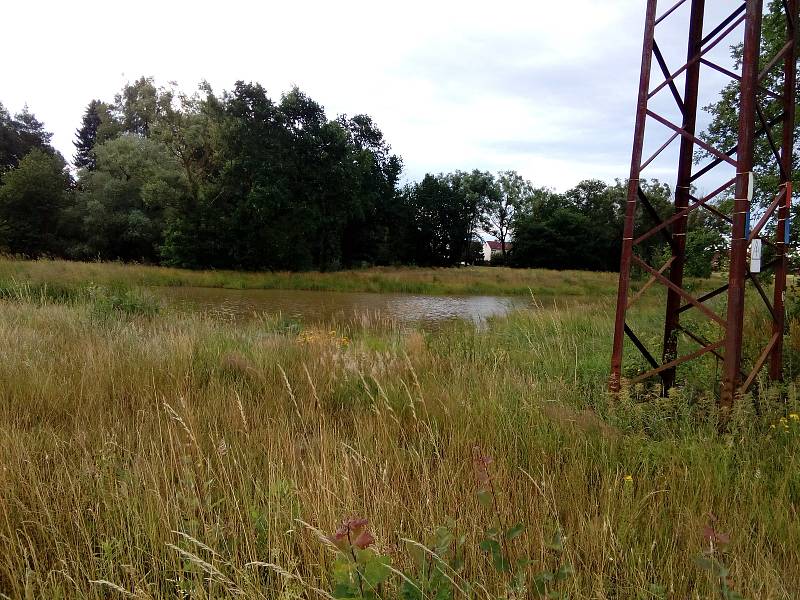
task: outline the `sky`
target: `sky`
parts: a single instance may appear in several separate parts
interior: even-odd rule
[[[69,1],[7,0],[3,7],[4,32],[0,39],[2,56],[15,58],[0,65],[0,100],[12,113],[27,105],[54,135],[53,144],[69,159],[73,153],[72,141],[86,105],[93,98],[111,100],[124,84],[145,74],[161,84],[174,81],[190,92],[204,79],[218,92],[232,88],[236,80],[259,81],[275,100],[295,84],[325,107],[327,115],[366,113],[373,117],[395,152],[403,158],[405,180],[418,180],[426,173],[476,169],[495,171],[513,169],[537,185],[563,191],[590,177],[610,181],[628,176],[641,53],[644,0],[526,0],[484,2],[437,0],[307,2],[142,0],[135,2],[80,0]],[[673,71],[683,63],[688,2],[657,29],[657,38]],[[675,144],[645,173],[674,185]],[[727,81],[723,75],[704,71],[701,105],[709,104]],[[739,5],[733,0],[708,2],[707,31]],[[669,136],[668,131],[650,122],[646,147],[655,149]],[[667,89],[652,104],[668,116],[675,110]],[[727,41],[711,57],[730,65]],[[661,0],[660,12],[674,2]],[[714,174],[708,185],[722,178]],[[709,120],[701,114],[700,127]]]

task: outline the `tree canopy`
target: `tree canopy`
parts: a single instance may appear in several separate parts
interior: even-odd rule
[[[181,93],[174,84],[160,88],[152,78],[142,77],[126,85],[112,100],[90,100],[75,135],[75,182],[50,144],[51,134],[27,108],[13,117],[0,104],[0,250],[35,256],[46,254],[72,258],[138,261],[192,268],[223,268],[257,270],[327,270],[373,265],[453,266],[483,261],[482,240],[499,239],[501,251],[492,257],[512,266],[569,269],[614,270],[618,267],[626,183],[585,180],[563,193],[537,187],[514,171],[461,170],[427,175],[417,182],[402,181],[403,161],[392,150],[377,123],[366,114],[328,116],[324,107],[296,86],[275,99],[258,83],[238,81],[231,90],[217,93],[205,82],[192,94]],[[688,242],[700,257],[690,272],[705,272],[724,235],[711,223],[692,217]],[[665,218],[671,209],[671,189],[655,181],[643,184],[652,202]],[[662,238],[654,237],[639,249],[649,261],[666,251]],[[647,214],[637,214],[637,227],[649,224]]]

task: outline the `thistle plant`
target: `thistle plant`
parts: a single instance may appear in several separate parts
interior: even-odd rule
[[[743,596],[731,588],[730,569],[726,563],[727,548],[730,542],[730,536],[718,530],[718,518],[709,511],[707,524],[703,527],[702,534],[707,546],[696,559],[696,564],[710,574],[720,595],[723,600],[744,600]]]
[[[358,598],[367,600],[381,597],[382,587],[391,574],[389,557],[381,555],[369,548],[375,541],[373,534],[369,531],[367,518],[351,518],[343,521],[334,534],[327,539],[337,551],[337,557],[333,566],[334,587],[332,595],[338,599]]]

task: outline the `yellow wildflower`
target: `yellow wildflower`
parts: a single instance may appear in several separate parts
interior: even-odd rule
[[[789,413],[789,418],[794,421],[800,421],[800,415],[799,415],[796,413],[791,413],[790,415]]]
[[[627,484],[633,483],[633,479],[632,475],[629,474],[624,477],[624,482]]]

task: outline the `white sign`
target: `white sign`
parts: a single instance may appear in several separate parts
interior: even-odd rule
[[[750,273],[760,273],[761,269],[762,249],[762,241],[760,238],[756,238],[751,242],[750,263]]]

